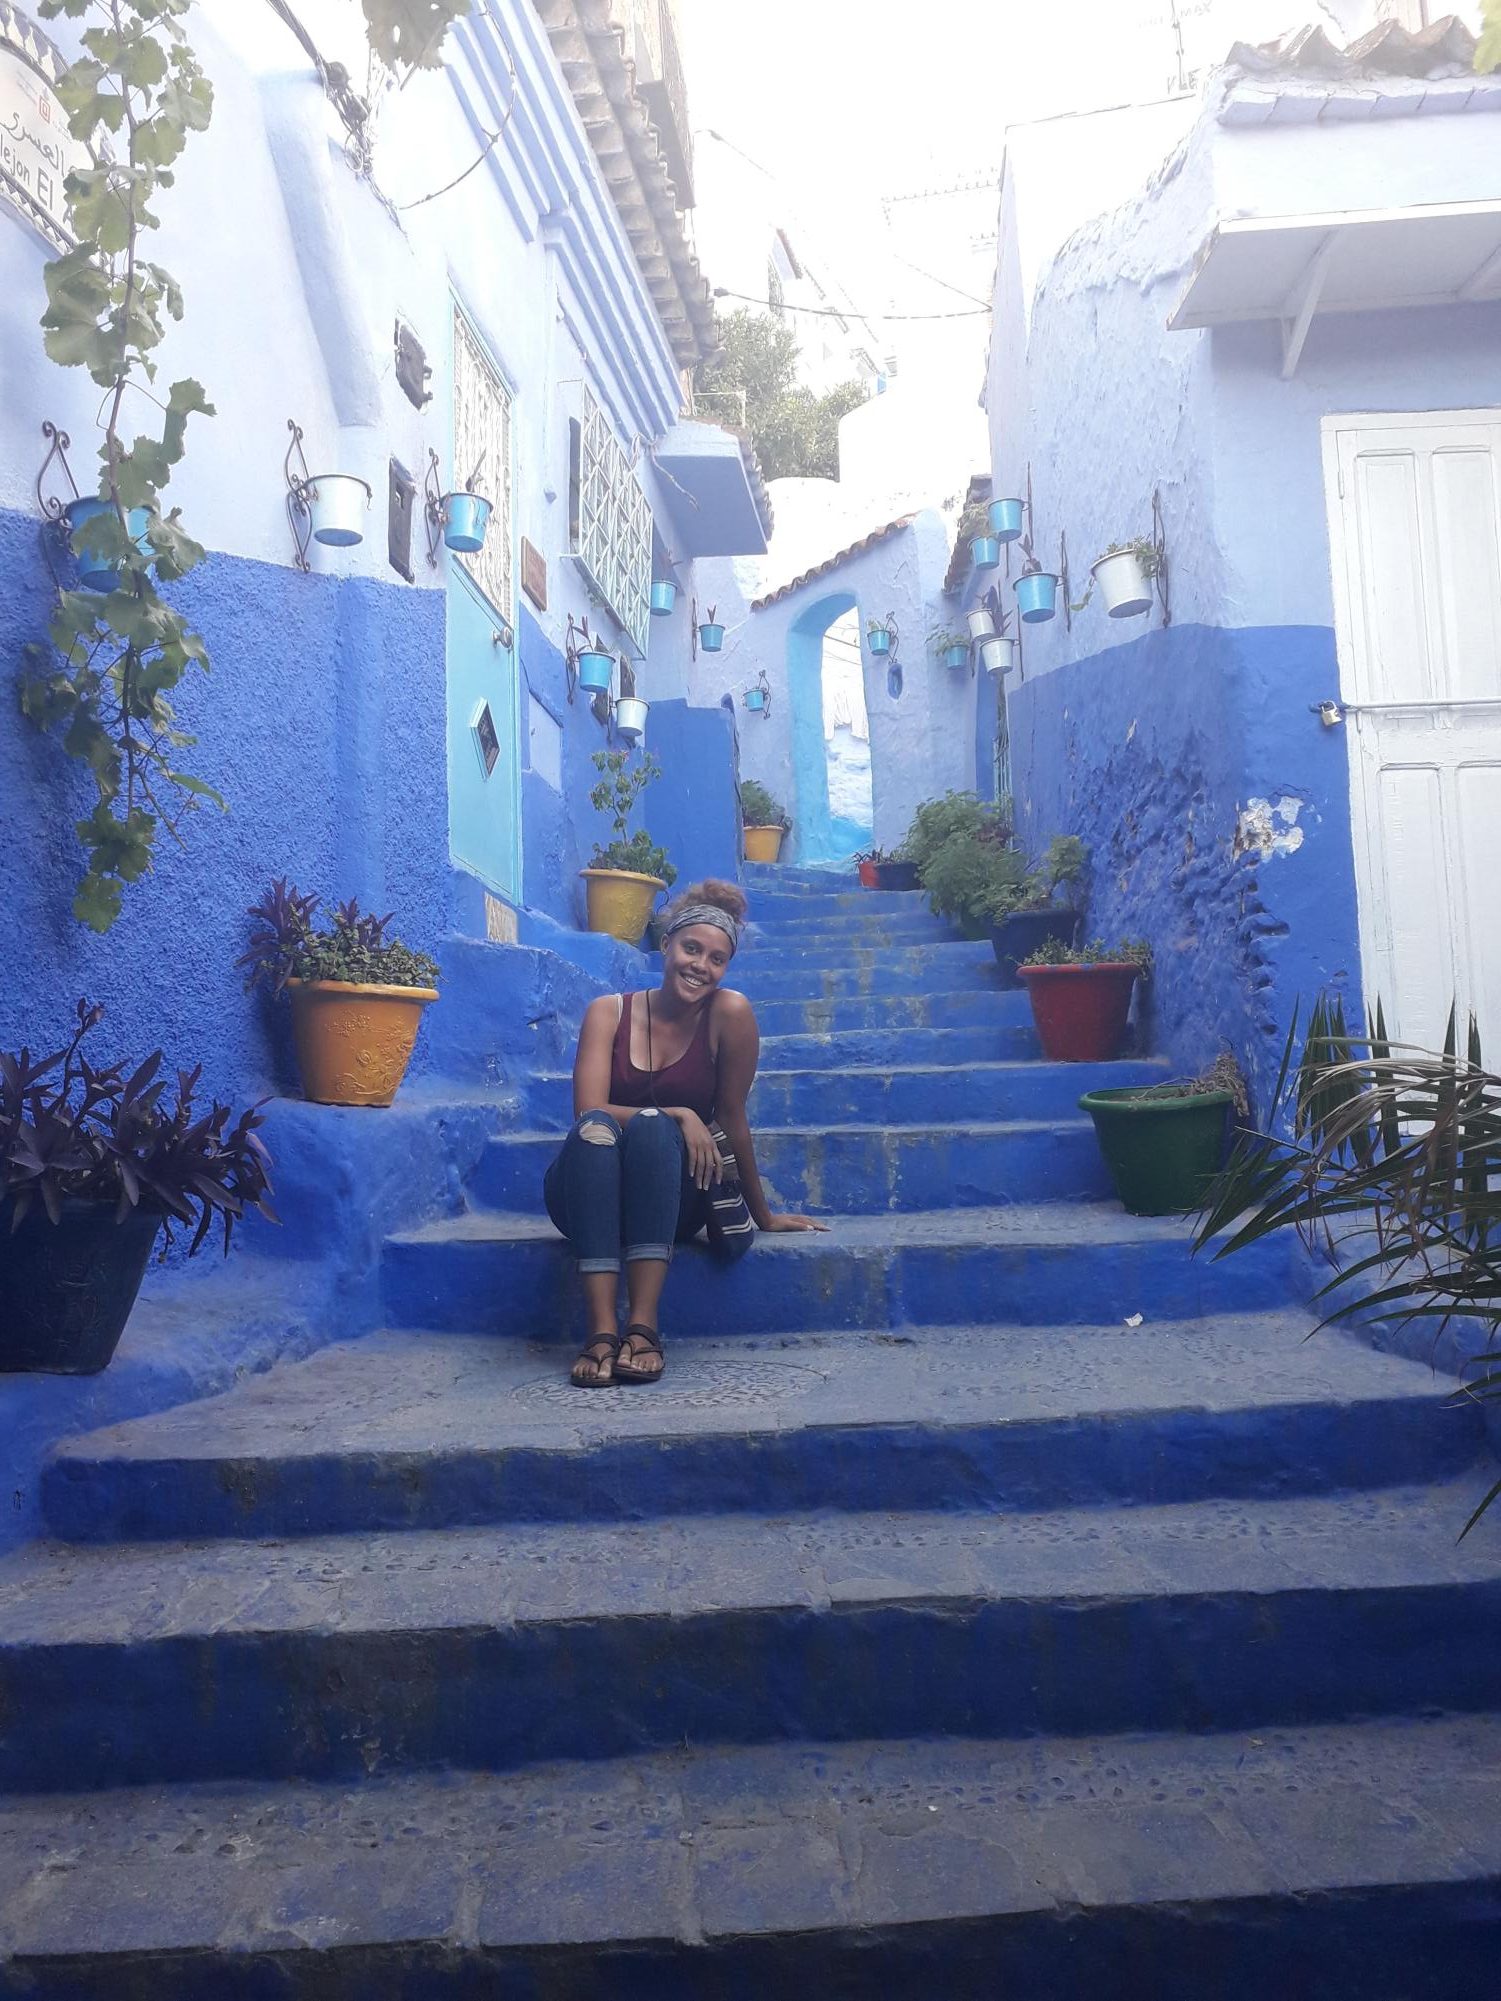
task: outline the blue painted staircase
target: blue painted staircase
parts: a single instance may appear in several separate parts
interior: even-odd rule
[[[669,1374],[657,1389],[581,1394],[563,1380],[577,1340],[563,1257],[539,1210],[538,1174],[570,1115],[556,1024],[523,1072],[459,1037],[423,1116],[466,1135],[446,1212],[386,1243],[383,1330],[249,1380],[228,1394],[73,1440],[54,1453],[43,1488],[49,1536],[0,1565],[0,1997],[97,1997],[765,1997],[791,1979],[821,1996],[1403,1998],[1489,1992],[1501,1895],[1501,1517],[1455,1539],[1493,1473],[1477,1415],[1422,1366],[1311,1329],[1294,1259],[1275,1243],[1221,1264],[1190,1258],[1181,1224],[1128,1219],[1109,1198],[1076,1099],[1085,1083],[1160,1075],[1149,1060],[1081,1070],[1039,1060],[1023,997],[999,992],[986,953],[953,942],[913,898],[852,893],[820,871],[774,870],[753,886],[763,936],[735,969],[765,1028],[753,1116],[776,1199],[828,1215],[829,1235],[764,1240],[731,1272],[684,1253],[669,1290]],[[482,984],[487,947],[448,970]]]

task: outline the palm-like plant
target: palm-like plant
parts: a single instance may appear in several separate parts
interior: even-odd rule
[[[1336,1271],[1315,1298],[1355,1281],[1355,1296],[1331,1308],[1323,1325],[1357,1316],[1435,1322],[1435,1341],[1451,1323],[1475,1323],[1481,1341],[1460,1394],[1479,1400],[1501,1399],[1501,1078],[1484,1068],[1478,1032],[1472,1017],[1464,1055],[1459,1054],[1456,1018],[1452,1009],[1442,1053],[1389,1040],[1380,1004],[1364,1037],[1350,1033],[1340,1000],[1318,1000],[1295,1068],[1296,1017],[1282,1058],[1269,1134],[1244,1133],[1201,1221],[1196,1248],[1229,1231],[1215,1255],[1227,1256],[1281,1227],[1292,1225],[1312,1247],[1323,1247]],[[1499,1479],[1466,1524],[1465,1534],[1501,1492]]]

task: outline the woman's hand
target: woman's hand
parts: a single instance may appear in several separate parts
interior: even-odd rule
[[[767,1233],[827,1232],[829,1228],[828,1223],[800,1214],[771,1214],[763,1228]]]
[[[722,1165],[718,1149],[707,1126],[691,1108],[681,1107],[670,1113],[679,1125],[687,1147],[692,1180],[700,1190],[706,1191],[722,1179]]]

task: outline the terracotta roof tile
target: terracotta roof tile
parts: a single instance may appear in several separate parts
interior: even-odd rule
[[[1321,27],[1310,25],[1258,46],[1240,41],[1230,51],[1229,64],[1253,75],[1302,75],[1343,80],[1382,75],[1431,79],[1473,72],[1476,38],[1456,14],[1448,14],[1421,31],[1411,32],[1395,21],[1386,21],[1341,48]]]
[[[916,517],[909,513],[886,523],[765,596],[752,601],[750,609],[754,612],[764,609],[791,595],[812,581],[830,572],[848,560],[887,540],[908,528]]]

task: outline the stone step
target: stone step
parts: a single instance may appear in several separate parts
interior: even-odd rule
[[[1485,1445],[1481,1414],[1428,1369],[1327,1333],[1312,1341],[1307,1317],[1288,1313],[1160,1324],[1141,1329],[970,1327],[726,1341],[669,1338],[667,1371],[659,1386],[580,1392],[565,1380],[576,1344],[497,1343],[488,1337],[386,1331],[332,1347],[212,1398],[65,1442],[47,1470],[42,1500],[50,1533],[83,1541],[325,1534],[518,1522],[626,1520],[730,1511],[924,1509],[1030,1510],[1304,1493],[1436,1479],[1477,1461]]]
[[[723,1742],[1261,1728],[1495,1706],[1501,1645],[1501,1513],[1455,1541],[1494,1473],[1494,1462],[1455,1481],[1358,1494],[1016,1514],[725,1515],[602,1525],[528,1526],[184,1544],[33,1545],[0,1562],[0,1790],[26,1792],[213,1779],[354,1778],[448,1764],[480,1769]]]
[[[853,949],[836,955],[795,947],[755,951],[736,958],[733,984],[758,1005],[762,1000],[818,998],[836,999],[888,994],[953,994],[973,992],[1000,992],[1000,971],[990,944],[951,939],[933,944],[882,950]],[[1029,1007],[1027,994],[1017,996]]]
[[[763,919],[753,913],[753,929],[747,953],[790,946],[825,946],[831,949],[860,948],[873,949],[890,945],[953,942],[958,936],[948,921],[926,910],[888,916],[859,913]]]
[[[801,1033],[764,1033],[761,1040],[761,1075],[767,1070],[852,1071],[880,1066],[898,1069],[923,1068],[941,1071],[995,1062],[1040,1064],[1040,1045],[1029,1013],[1024,1021],[1018,1016],[999,1026],[919,1028],[880,1024]],[[756,1011],[764,1030],[770,1004],[762,1003]]]
[[[962,991],[884,992],[858,997],[752,997],[762,1037],[809,1034],[819,1035],[874,1029],[990,1028],[997,1037],[992,1053],[997,1059],[1038,1050],[1029,998],[1024,991],[1006,991],[993,984]]]
[[[895,1128],[975,1118],[988,1123],[1004,1119],[1067,1119],[1076,1112],[1080,1093],[1090,1089],[1162,1082],[1171,1072],[1160,1060],[1140,1059],[1101,1065],[1024,1062],[885,1067],[759,1069],[750,1102],[752,1129],[805,1122],[831,1127],[877,1125]],[[573,1120],[571,1074],[556,1072],[537,1076],[524,1089],[525,1116],[538,1128],[556,1134],[566,1130]],[[762,1053],[771,1054],[777,1045],[768,1039]]]
[[[772,1205],[827,1217],[957,1208],[986,1208],[1011,1202],[1088,1201],[1108,1198],[1114,1190],[1089,1118],[1076,1115],[1072,1119],[1008,1121],[981,1125],[772,1127],[758,1119],[755,1135],[757,1161]],[[470,1202],[485,1208],[543,1214],[542,1179],[561,1142],[555,1132],[510,1133],[486,1144],[465,1189]]]
[[[735,1335],[989,1322],[1048,1326],[1118,1322],[1139,1311],[1153,1320],[1283,1308],[1304,1295],[1295,1239],[1270,1238],[1223,1262],[1190,1254],[1190,1228],[1182,1219],[1129,1217],[1115,1204],[1062,1203],[833,1218],[828,1232],[762,1236],[740,1264],[725,1269],[697,1244],[680,1250],[669,1295],[670,1324],[708,1334]],[[530,1338],[575,1325],[577,1289],[565,1247],[549,1222],[536,1216],[474,1210],[387,1239],[383,1273],[384,1320],[390,1325]]]
[[[868,2001],[932,1994],[946,2001],[1072,2001],[1091,1993],[1132,2001],[1449,2000],[1491,1991],[1501,1861],[1501,1716],[1477,1715],[1323,1724],[1264,1732],[933,1742],[927,1738],[680,1750],[503,1774],[457,1771],[344,1783],[216,1784],[0,1800],[0,1928],[20,1992],[44,2001],[182,2001],[511,1994],[733,2001],[790,1991]]]
[[[746,884],[751,918],[756,922],[786,916],[799,921],[816,921],[820,915],[880,918],[930,910],[926,894],[920,890],[905,892],[876,892],[858,888],[830,891],[766,889],[752,883]]]
[[[856,865],[852,862],[799,864],[786,861],[772,863],[745,863],[744,874],[748,890],[761,885],[791,887],[859,886]]]

